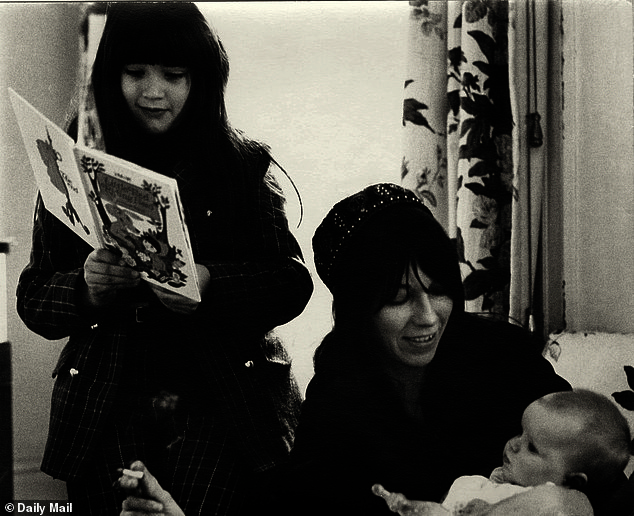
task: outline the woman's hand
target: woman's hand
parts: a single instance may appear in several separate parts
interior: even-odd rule
[[[191,299],[169,290],[163,288],[154,284],[150,284],[151,288],[163,305],[172,311],[184,315],[189,315],[195,311],[199,303]],[[210,275],[208,270],[204,265],[196,264],[197,273],[199,284],[199,290],[202,298],[206,290],[210,280]]]
[[[450,512],[440,504],[434,502],[418,501],[409,500],[403,495],[399,493],[393,493],[388,491],[379,484],[372,485],[372,492],[379,497],[383,498],[392,512],[397,513],[401,516],[450,516]]]
[[[84,279],[87,286],[86,299],[89,307],[96,308],[107,306],[113,302],[119,290],[134,288],[140,284],[140,274],[125,264],[117,253],[107,249],[96,249],[89,254],[84,264]]]
[[[125,490],[134,494],[127,497],[122,504],[122,510],[119,516],[185,516],[183,512],[173,499],[171,495],[163,489],[141,461],[137,461],[132,464],[130,469],[134,471],[138,471],[143,473],[143,477],[139,479],[127,475],[123,475],[119,480],[120,487]]]

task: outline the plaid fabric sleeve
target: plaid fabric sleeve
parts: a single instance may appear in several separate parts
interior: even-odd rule
[[[38,195],[35,212],[30,260],[20,276],[16,292],[18,313],[28,328],[47,339],[58,339],[66,337],[79,328],[85,328],[92,323],[87,318],[83,317],[78,309],[78,283],[83,280],[83,264],[91,248],[47,211]]]
[[[219,263],[203,263],[210,271],[211,281],[200,308],[207,313],[231,319],[238,314],[247,314],[251,326],[267,329],[286,323],[300,314],[307,304],[313,289],[312,279],[305,265],[299,245],[289,228],[284,206],[284,199],[270,170],[258,182],[254,198],[257,206],[257,217],[249,234],[244,236],[249,242],[249,258],[242,261]]]

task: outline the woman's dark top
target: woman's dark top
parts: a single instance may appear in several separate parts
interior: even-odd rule
[[[372,484],[379,483],[390,491],[400,492],[415,500],[441,501],[454,479],[462,475],[489,475],[495,467],[501,465],[503,448],[507,440],[521,432],[521,417],[524,410],[532,401],[550,392],[570,389],[570,385],[556,374],[550,364],[542,357],[540,345],[519,327],[466,314],[445,332],[435,358],[429,368],[419,417],[409,416],[393,393],[390,382],[380,376],[361,379],[353,372],[363,361],[363,357],[342,357],[337,362],[334,350],[330,367],[320,367],[308,387],[288,471],[277,483],[283,487],[276,500],[284,514],[372,515],[391,514],[385,502],[371,493]]]

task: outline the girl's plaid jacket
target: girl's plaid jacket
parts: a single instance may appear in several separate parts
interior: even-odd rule
[[[252,173],[245,182],[245,206],[252,208],[245,213],[234,213],[235,199],[218,189],[211,178],[183,174],[177,177],[196,261],[209,269],[211,277],[208,293],[192,316],[162,315],[150,319],[152,325],[163,325],[171,331],[177,326],[193,351],[192,362],[203,368],[210,393],[256,470],[266,470],[286,456],[292,444],[301,400],[285,349],[269,332],[275,327],[291,320],[302,312],[312,293],[313,285],[297,242],[291,233],[268,161],[257,173]],[[41,469],[56,478],[69,481],[80,476],[113,409],[131,335],[139,329],[136,309],[122,305],[95,316],[88,316],[82,307],[80,293],[83,287],[83,263],[92,249],[48,212],[39,198],[36,209],[30,261],[21,275],[17,289],[17,311],[30,330],[48,339],[69,339],[53,372],[55,383],[52,399],[49,434]],[[179,353],[179,342],[174,342],[175,353]]]

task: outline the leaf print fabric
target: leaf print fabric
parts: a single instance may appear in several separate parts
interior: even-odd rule
[[[468,311],[489,311],[507,315],[509,311],[510,255],[512,203],[516,194],[513,179],[512,131],[514,125],[510,101],[507,28],[509,3],[501,0],[470,0],[443,2],[418,0],[410,2],[408,65],[403,114],[405,149],[401,172],[403,185],[412,189],[430,208],[456,242],[463,274]]]

